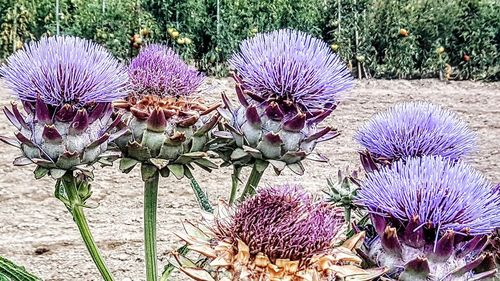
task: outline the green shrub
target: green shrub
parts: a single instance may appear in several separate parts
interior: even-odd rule
[[[423,0],[272,0],[266,1],[240,0],[60,0],[60,33],[86,37],[101,43],[119,57],[127,59],[136,54],[139,48],[146,43],[157,42],[169,45],[178,51],[183,58],[209,74],[228,75],[227,60],[238,46],[241,41],[260,32],[286,27],[298,29],[322,38],[344,59],[357,77],[395,78],[420,78],[439,77],[443,79],[475,79],[500,80],[500,2],[496,0],[459,0],[445,1]],[[52,35],[56,33],[55,0],[5,0],[0,3],[0,9],[5,12],[0,15],[0,58],[5,57],[28,41],[44,35]]]

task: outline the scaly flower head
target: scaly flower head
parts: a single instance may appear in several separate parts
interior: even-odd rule
[[[121,167],[124,172],[129,172],[138,162],[154,164],[159,170],[163,169],[162,175],[168,175],[173,167],[167,165],[187,164],[193,161],[207,169],[215,168],[216,165],[205,159],[204,147],[209,137],[209,132],[218,121],[218,115],[212,113],[219,105],[207,106],[196,92],[204,79],[204,75],[189,66],[169,47],[154,44],[141,49],[137,57],[131,61],[128,72],[131,92],[127,98],[114,103],[115,107],[129,113],[126,121],[120,124],[120,128],[128,128],[128,132],[122,137],[115,141],[125,156]],[[174,176],[179,177],[184,176],[184,169],[188,166],[176,166]]]
[[[370,256],[380,264],[394,269],[406,267],[402,275],[404,280],[421,280],[412,278],[433,276],[440,280],[468,280],[473,277],[471,271],[486,259],[492,259],[491,255],[478,255],[478,250],[483,246],[487,236],[500,226],[500,195],[492,191],[493,185],[481,174],[465,163],[438,156],[425,156],[420,158],[409,158],[395,162],[367,175],[358,192],[359,204],[366,207],[372,214],[372,220],[379,236],[370,248]],[[417,268],[426,268],[418,271]]]
[[[234,208],[221,203],[214,217],[209,216],[205,226],[199,227],[186,223],[186,234],[177,234],[190,245],[190,248],[204,256],[211,258],[210,267],[214,268],[208,271],[190,266],[186,266],[182,257],[174,255],[183,272],[197,280],[243,280],[247,281],[268,280],[332,280],[331,278],[344,278],[356,275],[361,280],[370,280],[383,273],[384,269],[363,270],[359,266],[362,260],[355,255],[355,248],[359,245],[364,233],[359,234],[339,246],[343,225],[343,217],[341,210],[326,203],[317,201],[299,186],[286,185],[262,189],[254,196]]]
[[[355,139],[366,149],[376,162],[387,163],[408,157],[418,157],[428,155],[433,155],[445,157],[455,160],[465,157],[476,149],[476,135],[469,128],[465,122],[461,120],[452,112],[439,106],[426,102],[407,102],[396,105],[385,111],[374,115],[366,124],[362,126],[356,134]]]
[[[26,114],[22,114],[17,104],[13,102],[11,110],[5,108],[4,112],[11,123],[17,128],[16,139],[2,137],[3,142],[22,148],[23,156],[16,159],[14,163],[20,165],[35,163],[39,166],[37,176],[42,176],[50,172],[53,177],[62,176],[65,170],[80,168],[84,165],[94,163],[107,148],[107,143],[123,132],[114,130],[120,120],[119,116],[112,116],[111,102],[126,95],[127,76],[125,68],[102,47],[88,40],[70,36],[44,37],[40,41],[28,43],[25,48],[16,52],[8,58],[5,65],[0,68],[0,75],[4,77],[7,86],[22,103]]]
[[[266,33],[259,34],[242,42],[239,51],[232,56],[229,62],[235,70],[236,92],[241,106],[233,107],[228,99],[224,96],[225,109],[219,110],[227,122],[226,130],[230,133],[218,134],[222,137],[234,139],[237,152],[225,157],[226,161],[242,165],[252,164],[255,159],[269,160],[278,173],[287,166],[300,175],[304,172],[300,161],[313,152],[317,143],[331,139],[338,135],[337,131],[329,127],[318,127],[319,123],[331,114],[341,100],[342,95],[352,87],[352,78],[345,65],[337,55],[332,52],[325,42],[299,31],[285,29]]]

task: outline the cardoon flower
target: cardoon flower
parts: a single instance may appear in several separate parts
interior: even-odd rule
[[[439,106],[426,102],[407,102],[396,105],[385,111],[374,115],[366,124],[361,127],[354,137],[366,150],[376,163],[389,163],[405,157],[419,157],[429,155],[441,156],[455,160],[461,159],[471,153],[476,148],[476,135],[470,130],[465,122],[461,120],[452,112]]]
[[[358,191],[359,203],[367,208],[372,215],[372,221],[379,236],[370,247],[369,256],[379,264],[391,268],[395,274],[399,274],[399,280],[440,280],[444,281],[479,280],[495,274],[495,268],[490,266],[493,258],[491,254],[480,254],[479,250],[484,246],[487,236],[500,226],[500,196],[491,191],[493,186],[485,177],[465,163],[438,156],[426,156],[419,158],[410,158],[398,161],[369,174]]]
[[[244,280],[248,281],[267,280],[334,280],[330,278],[347,278],[356,276],[362,280],[370,280],[384,273],[383,269],[364,270],[358,267],[362,260],[354,254],[359,241],[365,233],[359,234],[341,246],[335,247],[338,243],[343,226],[343,218],[341,210],[326,203],[317,201],[299,186],[287,185],[262,189],[254,196],[237,206],[232,208],[222,203],[214,217],[209,217],[206,225],[199,228],[191,224],[185,224],[186,234],[178,234],[188,244],[190,249],[210,259],[210,269],[205,270],[185,264],[181,256],[174,254],[178,262],[185,265],[180,269],[195,280]]]
[[[127,129],[127,133],[115,141],[123,154],[120,164],[120,169],[127,173],[133,169],[136,164],[141,163],[141,174],[145,185],[144,206],[145,259],[147,280],[157,280],[156,221],[156,216],[159,175],[166,176],[172,174],[179,179],[185,176],[194,181],[191,170],[195,164],[208,171],[218,166],[206,158],[205,146],[209,139],[209,132],[215,125],[220,117],[216,114],[211,114],[219,105],[206,106],[201,98],[196,95],[196,91],[203,81],[204,76],[196,70],[192,69],[170,48],[160,45],[151,45],[142,49],[136,58],[131,61],[128,71],[131,93],[126,99],[115,103],[115,107],[127,112],[129,118],[118,126]],[[204,193],[196,193],[200,202],[207,208],[211,208]]]
[[[219,136],[234,139],[237,148],[223,152],[225,160],[237,165],[250,165],[257,161],[268,161],[278,173],[287,166],[298,175],[304,173],[301,161],[313,151],[317,143],[337,137],[338,132],[329,127],[319,127],[320,122],[332,113],[340,101],[343,93],[350,89],[353,83],[348,70],[339,57],[331,51],[326,43],[302,32],[287,29],[259,34],[242,42],[239,51],[228,61],[235,70],[236,92],[241,106],[235,107],[224,97],[225,109],[219,110],[227,121],[226,128],[231,134],[218,132]]]
[[[66,170],[83,169],[85,165],[89,165],[95,162],[107,148],[108,142],[117,137],[119,133],[111,134],[120,119],[112,117],[111,102],[126,95],[127,76],[124,67],[104,48],[87,40],[69,36],[44,38],[37,42],[31,42],[8,58],[5,65],[0,68],[0,76],[4,77],[6,84],[20,101],[25,112],[21,111],[17,103],[12,103],[11,109],[4,108],[5,115],[16,128],[15,139],[1,137],[2,141],[20,148],[23,155],[14,161],[14,165],[24,165],[34,163],[38,165],[36,176],[42,176],[48,173],[57,178],[63,175]]]
[[[171,172],[177,177],[182,177],[187,169],[185,165],[191,162],[208,169],[214,168],[214,164],[203,158],[207,154],[202,152],[208,139],[208,131],[218,122],[218,115],[209,115],[217,106],[206,106],[203,101],[195,92],[203,81],[204,77],[199,71],[190,68],[171,48],[160,45],[150,45],[140,51],[137,57],[131,61],[128,72],[131,92],[126,99],[115,103],[115,107],[122,109],[130,113],[128,119],[120,126],[128,128],[128,132],[116,142],[124,154],[121,165],[122,170],[128,172],[139,162],[153,165],[161,170],[162,175],[167,175]]]
[[[18,130],[15,134],[15,139],[0,137],[2,141],[20,148],[23,155],[14,161],[15,166],[36,163],[35,177],[40,178],[47,174],[57,179],[55,186],[55,196],[66,205],[79,229],[85,244],[104,280],[111,281],[112,277],[101,257],[88,226],[83,209],[91,193],[89,181],[92,177],[91,170],[87,168],[104,156],[108,143],[125,132],[116,128],[122,117],[113,114],[111,102],[126,95],[127,77],[126,69],[102,47],[84,39],[67,36],[42,38],[39,42],[32,42],[9,57],[6,64],[0,68],[0,75],[4,77],[8,87],[13,90],[15,95],[21,102],[25,113],[21,112],[17,103],[13,103],[10,110],[5,107],[4,112],[9,120]]]

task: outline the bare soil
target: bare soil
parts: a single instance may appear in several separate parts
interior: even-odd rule
[[[468,160],[492,181],[500,182],[500,83],[460,82],[447,83],[435,80],[393,81],[372,80],[359,82],[353,91],[326,122],[341,130],[341,136],[316,148],[330,158],[330,163],[305,162],[306,172],[304,176],[297,176],[288,170],[276,177],[272,171],[267,171],[262,181],[263,185],[293,182],[301,183],[305,188],[319,195],[326,185],[326,178],[335,175],[338,169],[343,169],[348,166],[354,168],[359,166],[357,151],[360,147],[351,139],[355,130],[374,113],[383,110],[397,102],[412,100],[427,100],[444,106],[456,112],[470,124],[480,137],[478,152]],[[16,149],[1,143],[0,148],[0,255],[10,259],[24,266],[45,280],[100,280],[98,273],[82,243],[78,232],[64,205],[53,197],[54,180],[47,178],[35,181],[32,172],[35,167],[13,167],[10,162],[20,153]],[[116,166],[103,169],[97,168],[90,204],[97,207],[87,210],[91,228],[109,266],[117,280],[144,280],[142,232],[142,202],[143,191],[138,169],[127,175],[122,174]],[[185,219],[198,220],[200,213],[188,181],[169,179],[161,179],[158,216],[158,226],[160,266],[165,265],[168,252],[180,245],[173,232],[181,230],[180,221]],[[210,174],[198,170],[196,175],[200,183],[209,193],[213,201],[229,192],[231,168],[223,168]],[[214,101],[224,92],[233,96],[233,83],[228,79],[208,79],[206,85],[207,91]],[[2,113],[0,119],[0,135],[12,135],[14,130]],[[0,90],[0,106],[7,106],[12,99],[7,90]],[[175,274],[174,280],[188,280],[183,275]]]

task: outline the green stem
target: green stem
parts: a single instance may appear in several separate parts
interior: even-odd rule
[[[241,201],[245,200],[248,195],[252,195],[256,194],[256,190],[265,170],[268,164],[267,162],[256,162],[253,166],[251,173],[248,179],[244,189],[239,199]]]
[[[96,244],[91,233],[85,214],[83,210],[83,203],[78,193],[77,186],[77,182],[75,178],[72,174],[72,172],[68,172],[64,175],[62,180],[66,195],[70,205],[68,207],[72,214],[75,222],[79,230],[86,247],[99,271],[105,281],[112,281],[113,278],[110,272],[100,254]]]
[[[236,198],[236,195],[239,181],[239,177],[242,167],[238,165],[239,166],[234,165],[236,166],[233,166],[233,173],[231,176],[232,180],[231,193],[230,191],[229,204],[231,205],[233,204]]]
[[[345,210],[345,217],[347,224],[347,231],[350,231],[351,229],[351,215],[352,215],[350,206],[348,206],[344,208]]]
[[[144,200],[144,229],[145,251],[146,273],[146,281],[157,281],[157,258],[156,237],[157,203],[158,191],[159,173],[156,171],[153,176],[145,181]]]

